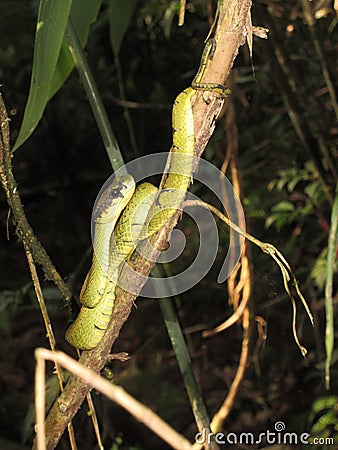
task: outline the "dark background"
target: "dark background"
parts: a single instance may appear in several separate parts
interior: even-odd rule
[[[331,389],[327,392],[324,381],[325,337],[324,279],[326,271],[325,262],[331,207],[314,167],[316,160],[322,161],[324,180],[333,196],[336,179],[326,162],[330,159],[337,168],[337,126],[331,101],[300,1],[258,1],[253,7],[253,23],[270,29],[269,41],[254,39],[252,62],[246,45],[241,48],[232,73],[232,91],[239,142],[238,160],[243,192],[243,205],[250,233],[262,240],[274,244],[289,261],[315,317],[313,330],[301,306],[298,310],[297,330],[309,354],[303,359],[293,339],[291,329],[291,304],[284,291],[280,272],[269,256],[251,247],[251,268],[253,273],[251,350],[246,374],[224,429],[229,432],[258,432],[272,429],[276,420],[284,421],[288,432],[310,432],[317,425],[317,435],[337,437],[337,397],[330,397],[336,407],[328,407],[327,398],[337,393],[337,365],[333,363]],[[29,222],[63,277],[68,281],[76,299],[90,261],[90,220],[93,203],[100,188],[112,170],[76,70],[50,102],[38,127],[32,136],[15,154],[13,161],[14,173]],[[139,1],[123,43],[120,60],[126,97],[137,105],[129,110],[137,144],[133,149],[123,110],[116,100],[120,97],[116,67],[110,45],[107,12],[104,4],[98,20],[92,27],[86,53],[126,162],[145,154],[169,150],[171,138],[171,105],[177,93],[188,86],[195,72],[209,27],[207,12],[214,2],[188,1],[185,25],[178,29],[176,16],[171,23],[166,14],[172,1]],[[34,391],[34,348],[48,345],[23,249],[12,226],[5,195],[0,191],[0,386],[1,448],[9,448],[9,442],[30,446],[33,434],[31,405]],[[191,439],[196,431],[186,393],[156,300],[139,299],[113,351],[130,352],[130,361],[113,363],[114,379]],[[193,365],[211,416],[216,412],[226,395],[236,372],[241,345],[241,328],[236,326],[211,339],[203,339],[200,332],[224,321],[233,312],[227,301],[227,284],[217,285],[216,280],[227,243],[227,232],[221,231],[222,238],[219,258],[206,278],[197,286],[174,300],[191,354]],[[29,88],[38,2],[17,1],[2,2],[0,17],[0,87],[11,119],[11,138],[14,145],[22,119]],[[125,413],[94,392],[105,448],[151,449],[167,447]],[[314,25],[334,83],[337,88],[337,20],[330,1],[315,6],[323,13]],[[43,282],[44,292],[59,346],[63,351],[75,354],[63,339],[70,317],[57,289],[51,283]],[[309,135],[310,151],[301,142],[289,118],[290,111],[283,101],[291,83],[296,83],[301,97],[291,96],[302,121],[302,130]],[[220,168],[225,154],[224,114],[203,156]],[[95,441],[83,407],[75,422],[80,449],[94,448]],[[254,316],[262,316],[267,323],[267,339],[261,347],[256,347],[258,333]],[[193,224],[186,220],[179,225],[190,239],[189,247],[193,252],[198,242]],[[318,124],[328,152],[327,160],[318,150],[317,131],[310,126],[314,122]],[[277,61],[275,55],[280,48],[287,56]],[[56,395],[50,385],[48,399]],[[293,70],[287,74],[282,71],[285,65]],[[312,406],[321,399],[323,407]],[[59,448],[67,448],[66,438]],[[179,260],[174,270],[185,262]]]

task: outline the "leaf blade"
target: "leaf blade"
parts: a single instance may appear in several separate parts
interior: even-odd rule
[[[88,40],[89,33],[91,24],[95,22],[103,0],[91,0],[86,6],[86,8],[83,7],[83,0],[73,0],[70,14],[73,25],[76,31],[77,36],[81,44],[82,48],[84,48]],[[50,99],[60,89],[72,71],[75,65],[70,51],[66,39],[64,38],[60,52],[55,72],[51,83],[50,92]]]
[[[122,42],[135,10],[137,5],[137,0],[130,0],[127,2],[122,2],[119,0],[109,0],[109,17],[110,37],[110,41],[115,57],[118,56],[121,48]]]
[[[68,18],[69,17],[72,0],[57,0],[53,1],[41,0],[40,1],[35,40],[31,81],[29,93],[23,120],[18,137],[12,151],[17,149],[31,136],[42,116],[49,97],[51,83],[58,59]]]

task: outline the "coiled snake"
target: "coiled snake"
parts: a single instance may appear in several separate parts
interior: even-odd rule
[[[180,207],[190,183],[194,153],[194,123],[191,99],[197,89],[219,93],[224,99],[231,92],[222,85],[200,82],[208,59],[212,57],[216,42],[210,38],[204,49],[199,69],[191,85],[177,96],[174,102],[172,114],[173,141],[167,166],[167,176],[160,191],[149,183],[143,183],[135,189],[135,182],[130,175],[117,176],[113,182],[103,193],[92,214],[95,222],[94,239],[94,253],[91,267],[84,282],[80,293],[81,309],[78,316],[66,332],[66,340],[75,347],[84,350],[89,350],[97,346],[108,327],[112,314],[115,297],[115,289],[121,267],[142,239],[148,238],[161,229]]]

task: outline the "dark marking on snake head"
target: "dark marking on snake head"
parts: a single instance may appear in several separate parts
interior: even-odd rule
[[[128,187],[125,183],[121,183],[116,186],[116,182],[114,187],[110,186],[104,190],[97,202],[95,208],[93,212],[93,219],[94,221],[102,217],[103,212],[111,205],[113,199],[123,198],[125,194],[124,190]]]

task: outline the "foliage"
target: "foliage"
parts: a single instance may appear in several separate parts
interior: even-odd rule
[[[332,437],[336,443],[338,436],[338,397],[333,395],[329,396],[324,396],[316,400],[312,405],[308,420],[311,425],[311,435],[320,438],[327,438]],[[332,445],[322,445],[317,448],[329,449]]]

